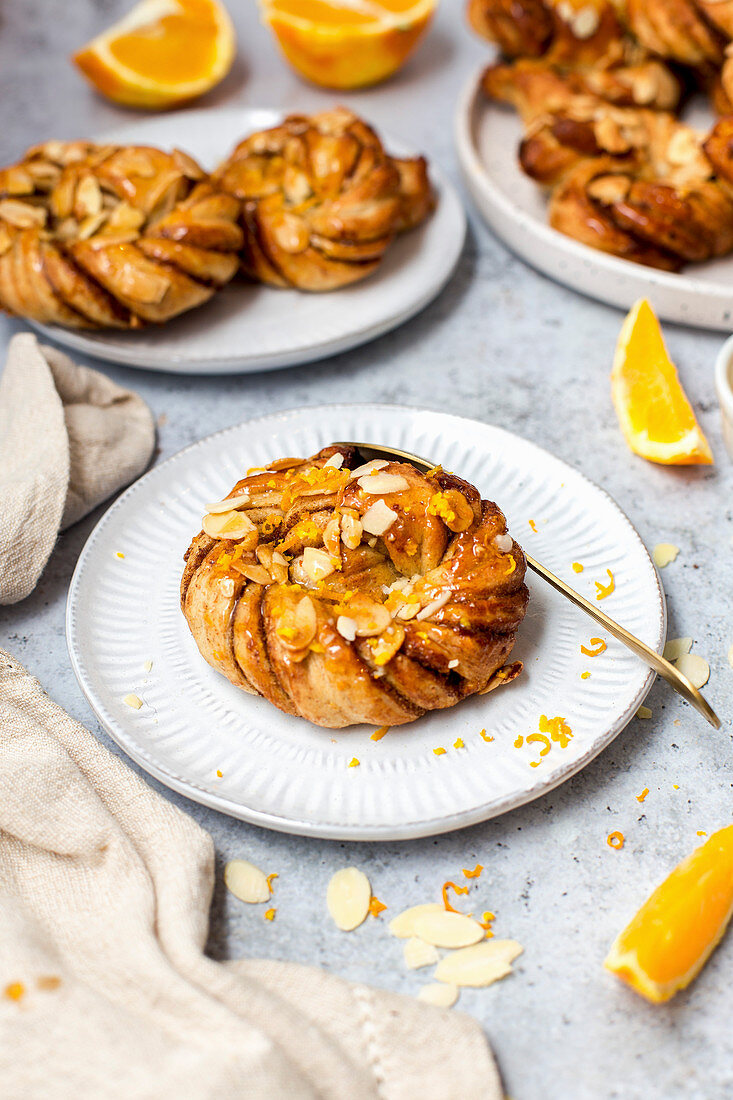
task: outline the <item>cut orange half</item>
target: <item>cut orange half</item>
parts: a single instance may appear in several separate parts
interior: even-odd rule
[[[235,31],[226,10],[218,0],[142,0],[122,20],[91,41],[73,56],[74,62],[99,92],[122,105],[155,109],[173,106],[202,95],[220,82],[230,69],[236,49]]]
[[[656,890],[613,944],[604,966],[653,1003],[662,1003],[687,986],[697,975],[721,939],[733,913],[733,824],[714,834],[679,865]]]
[[[612,396],[622,431],[631,450],[642,457],[657,463],[687,465],[714,463],[712,453],[679,380],[676,369],[667,352],[659,323],[648,300],[642,299],[635,303],[625,320],[617,344],[611,378]]]
[[[374,84],[390,76],[402,66],[427,28],[438,0],[259,0],[263,21],[270,25],[287,60],[302,75],[312,82],[329,88],[346,89]]]

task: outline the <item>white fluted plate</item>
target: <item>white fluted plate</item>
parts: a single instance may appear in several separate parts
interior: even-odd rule
[[[701,263],[687,265],[681,273],[661,271],[596,250],[557,231],[548,224],[547,192],[522,172],[518,162],[518,148],[524,131],[516,112],[508,106],[488,100],[480,88],[484,64],[467,82],[457,104],[454,123],[456,148],[464,181],[479,211],[493,232],[524,261],[562,284],[609,305],[629,309],[638,298],[647,297],[662,320],[729,333],[733,325],[733,259],[731,255]],[[712,117],[708,107],[699,99],[693,99],[684,119],[702,131],[710,128]]]
[[[210,668],[200,656],[180,610],[178,592],[184,552],[199,528],[205,502],[223,497],[246,469],[285,455],[309,455],[334,440],[383,442],[426,456],[467,478],[504,509],[512,533],[532,554],[591,598],[610,568],[617,586],[602,608],[659,651],[667,629],[665,603],[657,572],[635,529],[607,494],[571,467],[531,443],[499,428],[436,412],[381,405],[336,405],[295,410],[258,419],[210,436],[161,464],[128,489],[100,520],[82,552],[69,591],[66,635],[74,670],[91,706],[116,742],[151,775],[190,798],[247,821],[286,832],[341,839],[397,839],[431,835],[481,821],[542,795],[579,770],[609,744],[635,713],[654,679],[647,667],[610,637],[604,654],[588,658],[579,649],[600,632],[586,616],[528,572],[531,601],[512,656],[523,659],[526,671],[512,684],[390,731],[381,741],[371,741],[372,726],[328,731],[284,714],[263,699],[247,695]],[[564,717],[574,734],[566,748],[530,741],[542,715]],[[144,706],[135,711],[122,701],[129,692],[140,696]],[[585,571],[575,574],[571,563],[582,562]]]
[[[204,305],[162,325],[131,332],[71,330],[55,325],[33,325],[60,344],[97,358],[144,369],[190,374],[243,373],[281,368],[322,359],[374,339],[408,320],[437,296],[449,279],[461,254],[465,233],[465,213],[455,188],[431,158],[429,169],[438,200],[434,213],[422,225],[393,241],[376,271],[361,282],[326,293],[307,293],[233,281]],[[99,136],[102,141],[151,144],[166,149],[178,146],[193,155],[206,170],[213,170],[245,135],[281,122],[283,112],[254,108],[220,108],[181,111],[140,119]],[[383,134],[387,150],[397,155],[414,155],[416,151]]]

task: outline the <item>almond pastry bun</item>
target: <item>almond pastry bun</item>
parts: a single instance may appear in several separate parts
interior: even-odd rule
[[[377,134],[367,123],[343,107],[309,116],[292,114],[276,127],[252,134],[240,142],[214,175],[218,184],[242,202],[242,222],[246,236],[241,265],[246,275],[265,284],[309,291],[327,291],[361,280],[375,270],[395,236],[420,224],[434,208],[434,198],[424,157],[396,159],[386,152]]]
[[[147,324],[164,322],[209,300],[237,272],[242,241],[238,201],[214,187],[193,159],[179,150],[169,154],[153,147],[102,145],[81,141],[50,141],[30,148],[19,163],[0,170],[0,308],[18,316],[74,328],[138,328]]]
[[[187,550],[181,586],[182,610],[201,654],[210,665],[247,693],[263,696],[281,710],[331,729],[357,724],[400,725],[506,683],[521,672],[521,662],[507,663],[529,599],[524,580],[526,564],[522,548],[508,535],[504,514],[466,481],[437,467],[424,474],[408,463],[374,460],[363,464],[353,448],[333,444],[309,459],[285,458],[248,472],[224,500],[208,505],[202,528]]]

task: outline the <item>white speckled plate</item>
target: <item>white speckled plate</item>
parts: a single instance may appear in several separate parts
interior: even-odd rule
[[[465,214],[455,189],[431,160],[430,173],[438,198],[436,210],[426,223],[394,241],[375,273],[360,283],[331,292],[310,294],[239,282],[232,283],[206,304],[164,325],[130,333],[74,331],[57,326],[34,326],[58,342],[97,358],[146,369],[182,373],[242,373],[286,367],[325,358],[374,339],[409,319],[436,297],[451,276],[461,253],[465,234]],[[166,149],[179,146],[193,155],[206,169],[214,169],[246,134],[279,123],[283,114],[272,109],[219,109],[186,111],[139,120],[102,135],[100,140],[152,144]],[[393,154],[408,155],[414,153],[384,134],[385,145]]]
[[[733,326],[733,256],[687,266],[681,274],[659,271],[597,251],[556,231],[547,223],[547,201],[544,191],[520,170],[517,154],[523,128],[514,109],[488,100],[479,88],[484,65],[467,83],[457,105],[455,120],[455,142],[464,179],[479,211],[493,232],[526,262],[564,285],[611,305],[628,309],[640,297],[648,297],[661,319],[708,329],[730,331]],[[704,129],[711,124],[704,108],[694,103],[687,121]]]
[[[511,685],[395,729],[378,742],[370,740],[371,726],[329,731],[283,714],[264,700],[244,694],[202,661],[178,605],[183,553],[199,528],[204,503],[225,495],[245,469],[284,455],[309,455],[332,440],[380,441],[429,457],[469,479],[504,509],[512,533],[537,557],[588,595],[611,568],[617,587],[603,608],[652,646],[660,650],[665,636],[665,604],[657,573],[635,530],[610,497],[579,473],[542,449],[499,428],[431,411],[376,405],[338,405],[295,410],[254,420],[206,438],[152,470],[123,494],[97,525],[81,555],[70,588],[67,612],[67,639],[74,670],[93,709],[117,743],[150,774],[193,799],[240,818],[281,831],[341,839],[397,839],[434,834],[478,822],[539,796],[579,770],[605,747],[630,720],[651,685],[654,673],[611,638],[602,656],[586,657],[579,650],[599,628],[535,577],[528,575],[532,599],[513,654],[525,661],[525,672]],[[574,735],[565,749],[556,744],[540,759],[541,744],[525,740],[538,729],[540,715],[564,716]],[[133,692],[145,701],[137,712],[122,701]],[[571,563],[582,562],[585,572],[575,575]],[[347,767],[354,756],[361,766]]]

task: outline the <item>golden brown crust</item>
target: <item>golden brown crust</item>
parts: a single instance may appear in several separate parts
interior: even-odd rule
[[[243,234],[237,224],[239,204],[205,180],[202,170],[186,154],[139,146],[101,146],[88,142],[50,142],[30,148],[18,164],[0,170],[0,307],[11,313],[39,321],[83,328],[137,328],[144,324],[162,322],[204,302],[236,273]]]
[[[426,711],[451,706],[463,698],[509,681],[521,668],[505,665],[529,600],[524,581],[526,562],[521,548],[507,536],[503,513],[462,479],[438,469],[424,476],[408,463],[385,463],[361,469],[352,451],[330,447],[308,460],[282,460],[244,477],[228,495],[235,507],[227,511],[223,502],[203,519],[206,529],[190,544],[181,586],[182,608],[201,653],[209,664],[246,691],[264,696],[285,712],[299,715],[321,726],[337,728],[363,722],[392,726],[410,722]]]
[[[214,175],[219,185],[242,202],[245,239],[243,270],[253,278],[275,286],[314,291],[333,289],[363,279],[375,269],[396,234],[418,225],[432,211],[434,199],[423,158],[401,160],[388,156],[375,132],[352,112],[340,108],[311,116],[291,115],[280,125],[251,135],[241,142]]]

